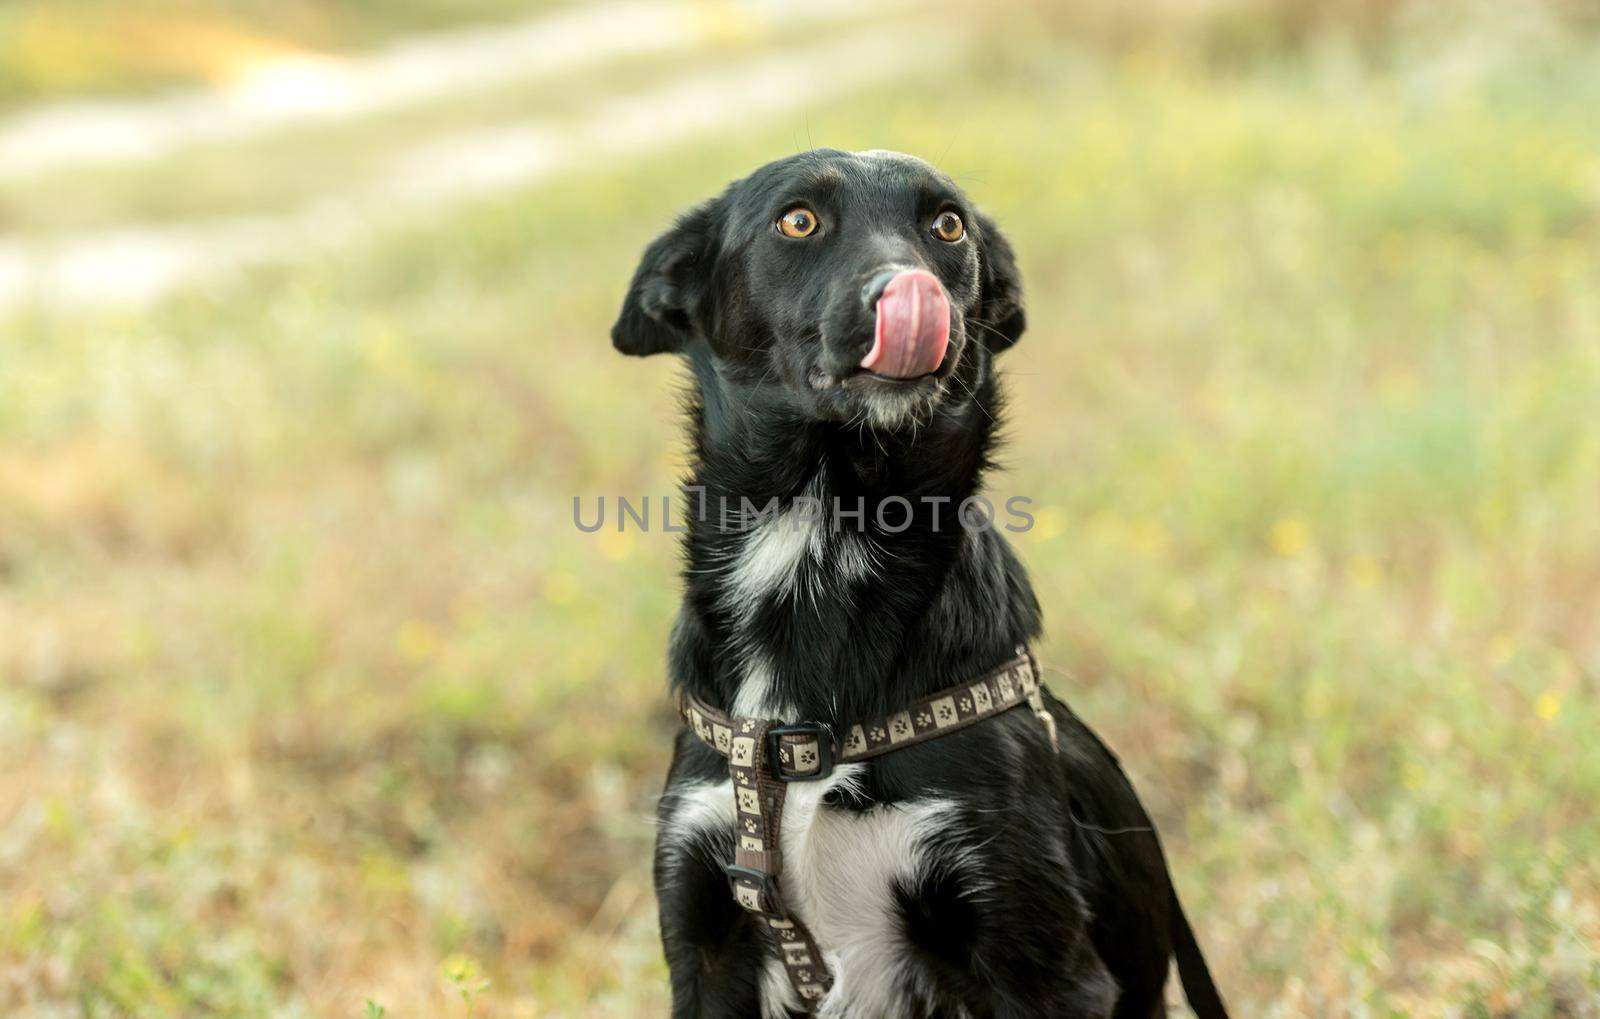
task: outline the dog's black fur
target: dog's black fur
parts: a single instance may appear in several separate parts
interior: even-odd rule
[[[686,534],[686,593],[669,654],[672,685],[727,710],[754,659],[769,669],[772,698],[792,718],[837,724],[881,715],[991,669],[1040,634],[1040,611],[1024,571],[1000,532],[956,526],[955,507],[978,490],[993,447],[1000,402],[993,360],[1025,330],[1020,281],[1012,249],[949,179],[909,156],[813,151],[765,166],[689,213],[645,251],[612,334],[626,354],[683,353],[693,369],[694,485],[707,512]],[[1154,829],[1112,752],[1062,703],[1051,698],[1061,749],[1053,755],[1040,723],[1025,710],[870,761],[858,792],[832,793],[822,809],[859,812],[934,796],[956,802],[939,858],[981,860],[985,888],[975,895],[969,869],[935,867],[914,887],[895,887],[901,933],[919,976],[906,990],[907,1015],[994,1017],[1158,1017],[1170,958],[1177,952],[1192,1001],[1204,1007],[1210,982],[1177,903]],[[656,860],[661,924],[677,1017],[757,1017],[764,936],[731,898],[722,868],[732,857],[732,831],[715,831],[696,844],[660,841]],[[853,369],[873,340],[873,282],[887,268],[924,268],[939,277],[951,304],[950,351],[937,373],[911,382],[885,380]],[[736,609],[730,579],[746,536],[718,507],[788,505],[805,494],[865,515],[823,528],[821,553],[800,557],[793,586]],[[662,809],[665,818],[684,782],[726,779],[727,762],[685,732],[679,736]],[[797,204],[814,210],[821,227],[802,241],[780,234],[773,224]],[[912,526],[897,534],[879,527],[878,505],[896,495],[913,504]],[[954,244],[931,235],[928,222],[945,209],[962,217],[967,234]],[[872,568],[852,571],[839,566],[852,541]]]

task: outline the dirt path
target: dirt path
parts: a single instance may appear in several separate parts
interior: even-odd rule
[[[228,88],[149,99],[59,103],[0,119],[0,177],[24,177],[70,166],[106,166],[150,160],[196,144],[235,141],[300,124],[346,120],[516,82],[535,82],[613,59],[696,48],[731,32],[798,18],[836,20],[893,5],[880,0],[852,4],[839,0],[772,0],[760,4],[699,0],[619,0],[601,4],[582,3],[512,24],[460,29],[394,44],[354,58],[305,52],[256,67]]]
[[[958,41],[930,32],[899,28],[859,31],[836,42],[728,64],[719,69],[674,78],[644,94],[607,98],[561,122],[517,122],[462,134],[432,138],[399,151],[383,175],[335,191],[283,216],[232,217],[178,225],[130,226],[62,235],[38,241],[0,240],[0,315],[31,304],[52,309],[145,304],[183,286],[247,267],[284,261],[341,245],[362,234],[393,223],[398,214],[419,215],[465,199],[531,183],[596,158],[632,157],[654,148],[739,127],[759,117],[776,115],[955,56]]]

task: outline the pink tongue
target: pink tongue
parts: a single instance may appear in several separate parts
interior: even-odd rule
[[[946,296],[938,280],[930,273],[918,270],[903,272],[891,279],[877,303],[875,340],[872,347],[859,366],[882,376],[904,379],[915,378],[935,371],[943,361],[949,339],[950,310]]]

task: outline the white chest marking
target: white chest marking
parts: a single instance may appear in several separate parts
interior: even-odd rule
[[[859,581],[870,579],[881,573],[878,548],[871,540],[862,535],[846,532],[837,545],[839,574],[846,580]]]
[[[728,574],[725,598],[729,609],[747,619],[767,597],[793,593],[801,563],[808,554],[818,562],[822,557],[824,542],[823,520],[803,503],[796,503],[783,513],[757,523],[746,537]]]
[[[803,563],[808,557],[815,563],[822,562],[826,542],[822,518],[815,505],[797,502],[782,514],[761,521],[746,535],[728,572],[722,599],[725,607],[739,624],[748,624],[762,604],[772,597],[794,596]],[[756,645],[736,640],[736,648],[744,667],[744,675],[731,708],[738,717],[790,718],[793,710],[773,697],[772,665]],[[807,592],[815,599],[814,587]]]
[[[673,801],[672,807],[663,820],[659,838],[670,842],[680,851],[686,850],[696,842],[707,838],[711,833],[725,829],[731,830],[735,821],[735,813],[731,779],[718,782],[701,782],[685,783],[675,788],[669,793]]]
[[[948,828],[953,805],[948,801],[933,799],[881,806],[862,812],[818,808],[828,789],[857,781],[863,765],[845,765],[823,782],[790,784],[783,819],[783,889],[786,906],[809,926],[834,974],[835,986],[818,1011],[826,1019],[885,1019],[912,1013],[905,996],[919,978],[905,945],[894,889],[897,882],[915,888],[932,866],[931,844]],[[734,815],[731,782],[694,784],[673,795],[680,801],[665,823],[662,836],[686,844],[704,835],[709,826],[732,826]],[[800,1005],[779,961],[768,959],[762,981],[762,1014],[770,1019]]]
[[[794,710],[789,705],[778,703],[775,696],[771,664],[758,652],[747,652],[743,657],[746,664],[744,677],[736,691],[730,712],[737,718],[764,718],[794,721]]]

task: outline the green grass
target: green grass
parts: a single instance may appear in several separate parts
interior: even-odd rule
[[[1218,977],[1242,1016],[1594,1016],[1600,993],[1600,483],[1600,144],[1593,39],[1494,51],[1448,90],[1420,88],[1423,72],[1288,60],[1218,68],[1173,49],[1073,50],[1041,28],[1028,48],[984,52],[972,68],[807,111],[816,143],[918,151],[955,173],[1015,239],[1029,286],[1032,330],[1011,354],[1008,468],[992,487],[1033,496],[1039,525],[1017,542],[1046,607],[1051,684],[1118,748],[1154,813]],[[175,300],[148,314],[17,321],[0,338],[0,965],[6,1014],[305,1016],[636,1016],[665,1008],[647,865],[650,811],[673,727],[660,676],[677,566],[670,536],[579,535],[569,521],[573,494],[667,491],[681,464],[673,364],[615,357],[605,334],[636,252],[677,210],[805,136],[798,114],[757,133],[660,155],[473,208],[354,251]]]

